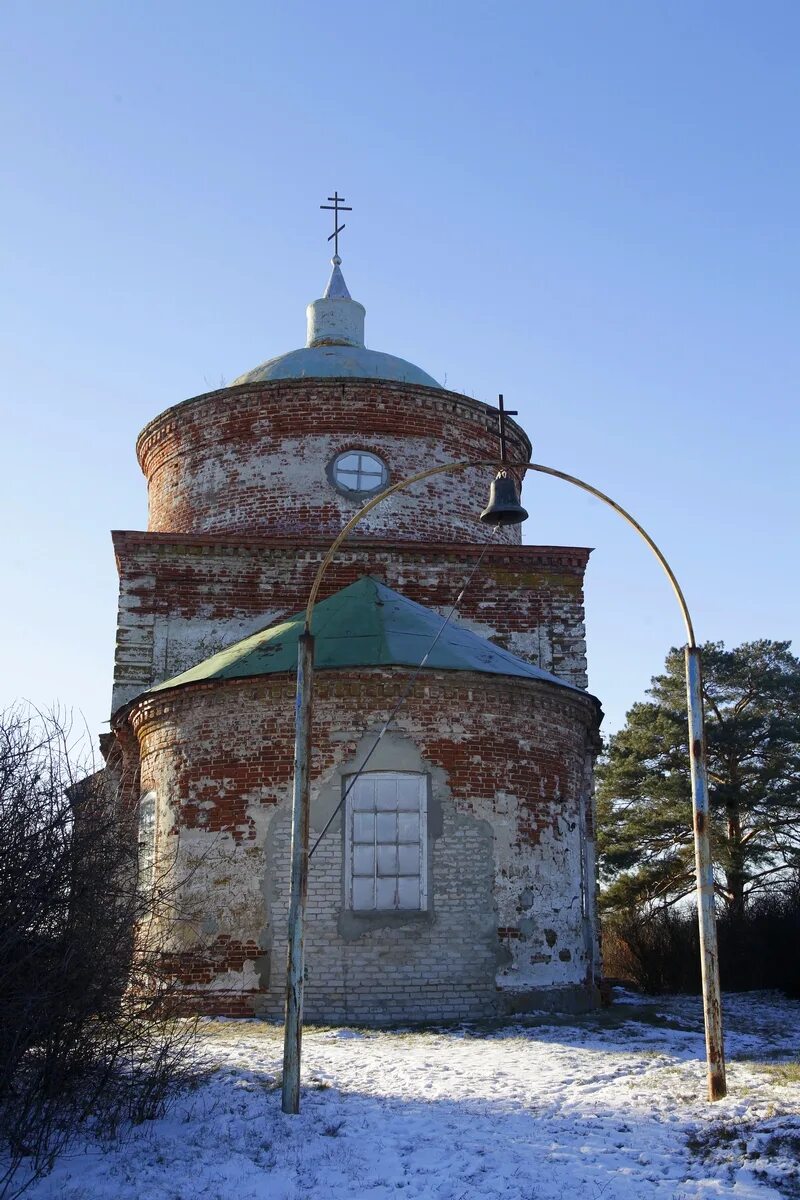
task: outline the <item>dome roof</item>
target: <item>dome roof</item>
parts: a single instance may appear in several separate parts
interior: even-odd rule
[[[408,361],[390,354],[367,349],[336,345],[327,345],[322,347],[308,347],[294,350],[266,361],[233,381],[234,385],[281,379],[347,377],[369,378],[417,384],[440,389],[440,384],[423,370]]]
[[[340,269],[340,261],[337,256],[332,260],[333,270],[323,297],[307,306],[307,343],[305,347],[272,358],[234,380],[234,385],[283,379],[347,377],[367,378],[409,383],[438,388],[442,386],[423,370],[408,361],[390,354],[367,349],[364,344],[364,306],[351,298]]]

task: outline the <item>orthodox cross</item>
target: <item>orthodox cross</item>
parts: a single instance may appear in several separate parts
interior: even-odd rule
[[[501,462],[506,464],[507,460],[506,425],[506,416],[518,416],[518,410],[506,410],[504,407],[504,399],[502,394],[499,394],[497,411],[498,415],[498,437],[500,442]]]
[[[334,196],[327,198],[334,203],[321,205],[321,209],[334,211],[334,230],[327,240],[334,240],[334,254],[337,259],[339,257],[338,246],[338,234],[343,231],[345,227],[344,223],[340,226],[338,222],[338,216],[340,211],[352,211],[352,207],[343,204],[345,197],[338,197],[338,191],[335,191]]]

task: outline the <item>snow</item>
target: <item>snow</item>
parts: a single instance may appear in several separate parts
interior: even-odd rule
[[[713,1105],[705,1100],[704,1047],[699,999],[669,997],[651,1001],[621,993],[611,1009],[573,1019],[542,1015],[498,1028],[375,1031],[313,1028],[304,1034],[301,1114],[289,1117],[280,1112],[281,1028],[261,1022],[204,1020],[197,1051],[203,1067],[196,1087],[180,1096],[164,1117],[135,1128],[124,1143],[82,1143],[26,1194],[33,1200],[265,1200],[427,1198],[442,1200],[656,1200],[765,1199],[800,1195],[800,1046],[800,1006],[771,992],[725,997],[729,1096]]]

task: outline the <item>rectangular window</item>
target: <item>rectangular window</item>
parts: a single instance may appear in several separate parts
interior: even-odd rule
[[[346,898],[348,907],[359,912],[425,910],[427,906],[427,776],[418,773],[375,772],[361,774],[347,797],[345,831]]]
[[[138,839],[139,887],[144,892],[149,892],[154,885],[155,865],[156,805],[156,791],[150,791],[142,796],[139,803],[139,835]]]

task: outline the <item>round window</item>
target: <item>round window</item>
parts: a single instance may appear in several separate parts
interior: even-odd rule
[[[379,491],[387,485],[389,476],[388,469],[384,462],[373,453],[360,450],[348,450],[336,456],[331,465],[332,480],[342,492],[363,495]]]

